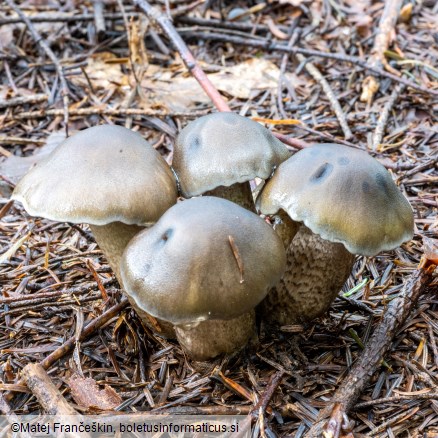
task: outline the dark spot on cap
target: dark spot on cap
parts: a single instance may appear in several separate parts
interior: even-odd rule
[[[171,229],[169,229],[165,231],[161,237],[161,241],[165,242],[172,236],[173,232],[173,230]]]
[[[121,149],[120,148],[119,153],[122,153],[123,151],[123,149]]]
[[[310,181],[316,183],[320,183],[324,181],[331,173],[333,169],[333,165],[329,163],[325,163],[317,169],[315,173],[311,176]]]
[[[375,177],[375,180],[377,184],[377,186],[389,196],[390,194],[390,188],[384,174],[378,173],[377,173]]]
[[[347,157],[341,157],[338,159],[338,163],[341,165],[347,165],[351,162],[350,161]]]
[[[194,150],[196,150],[200,147],[201,143],[201,141],[199,137],[198,136],[194,136],[194,137],[190,142],[190,148]]]
[[[365,180],[362,184],[362,189],[364,193],[370,193],[371,189],[370,191],[370,184],[366,181]]]

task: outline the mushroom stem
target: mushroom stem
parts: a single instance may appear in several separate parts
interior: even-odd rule
[[[89,225],[97,243],[107,259],[110,266],[115,274],[121,286],[122,282],[120,274],[120,261],[124,250],[131,239],[146,227],[135,225],[128,225],[121,222],[112,222],[105,225]]]
[[[228,320],[207,320],[199,323],[175,326],[177,338],[180,344],[190,357],[197,361],[206,361],[222,354],[229,354],[244,347],[251,337],[255,335],[255,312],[252,310],[236,318]]]
[[[287,251],[290,246],[294,238],[300,227],[300,224],[292,220],[289,216],[284,210],[280,209],[274,217],[274,225],[273,227],[282,240],[285,248]]]
[[[355,259],[354,255],[347,251],[343,244],[330,242],[311,232],[306,226],[302,225],[292,243],[287,250],[287,267],[282,279],[269,293],[260,306],[265,319],[275,324],[284,325],[309,321],[320,316],[326,312],[338,294],[351,272]]]
[[[121,222],[113,222],[106,225],[89,225],[97,243],[104,254],[120,285],[123,287],[122,279],[120,273],[120,261],[125,248],[132,238],[147,227],[135,225],[128,225]],[[138,307],[133,299],[125,292],[131,305],[145,324],[150,329],[155,333],[167,338],[175,338],[175,332],[172,324],[152,317]]]
[[[228,187],[224,186],[220,186],[212,190],[205,192],[202,196],[213,196],[229,200],[242,207],[252,212],[256,212],[252,194],[250,185],[247,181],[243,183],[235,183]]]

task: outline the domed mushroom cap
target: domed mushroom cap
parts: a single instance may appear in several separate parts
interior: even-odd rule
[[[102,125],[84,130],[67,139],[46,159],[29,171],[17,185],[11,198],[21,202],[31,215],[44,217],[56,221],[102,225],[117,221],[127,224],[145,225],[155,221],[172,205],[176,203],[177,195],[176,182],[171,170],[165,161],[141,135],[120,126]]]
[[[132,239],[125,250],[121,265],[121,273],[126,291],[138,306],[153,316],[178,324],[189,324],[211,319],[231,319],[239,316],[255,307],[266,295],[269,289],[278,282],[285,268],[285,251],[281,241],[272,228],[258,216],[227,200],[206,196],[185,201],[174,206],[166,212],[154,226],[140,233]],[[237,258],[242,265],[240,270]]]
[[[284,209],[293,220],[302,222],[314,232],[329,241],[342,243],[351,253],[371,256],[381,251],[392,249],[412,238],[414,221],[412,208],[407,200],[398,189],[387,170],[378,162],[365,152],[341,145],[331,144],[320,144],[302,150],[280,165],[257,199],[257,204],[263,214],[274,214],[280,209]]]
[[[270,176],[274,168],[290,156],[289,150],[266,129],[258,123],[233,113],[222,112],[208,115],[200,118],[187,125],[180,133],[177,138],[174,150],[173,167],[179,178],[182,192],[185,197],[196,196],[220,186],[227,186],[248,181],[257,177],[265,179]]]

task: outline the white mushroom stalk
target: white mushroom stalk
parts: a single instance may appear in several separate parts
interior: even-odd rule
[[[128,245],[122,258],[121,273],[125,287],[137,306],[149,314],[175,325],[177,337],[185,351],[195,360],[207,360],[222,354],[228,354],[244,346],[255,333],[254,309],[279,280],[285,268],[285,252],[281,241],[272,228],[256,215],[227,200],[205,196],[191,199],[177,204],[168,210],[154,226],[138,234]]]
[[[363,151],[335,144],[320,144],[302,150],[280,165],[272,177],[266,184],[257,199],[257,206],[263,214],[274,215],[283,210],[294,221],[293,228],[299,224],[303,224],[287,249],[288,259],[286,272],[281,282],[270,294],[264,304],[265,316],[274,322],[284,324],[313,319],[325,312],[340,290],[351,271],[355,254],[372,256],[382,251],[393,249],[412,238],[414,224],[412,207],[396,186],[387,170],[377,161]]]

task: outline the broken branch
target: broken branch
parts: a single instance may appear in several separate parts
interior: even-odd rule
[[[331,430],[341,430],[340,422],[353,406],[380,363],[383,356],[390,346],[393,338],[398,329],[403,325],[420,296],[426,292],[432,280],[432,274],[435,266],[431,265],[426,269],[416,269],[406,283],[400,295],[389,304],[386,312],[371,338],[365,347],[362,354],[334,394],[330,403],[319,413],[317,421],[304,436],[309,437],[321,437],[327,426]],[[339,435],[327,433],[332,438],[338,438]]]
[[[71,407],[53,383],[42,366],[37,363],[32,363],[25,366],[22,371],[22,376],[23,380],[35,396],[46,413],[50,415],[78,415],[77,411]]]
[[[31,21],[15,3],[13,0],[5,0],[11,9],[13,9],[25,24],[36,43],[39,44],[45,53],[55,66],[61,85],[61,93],[63,100],[63,108],[64,120],[66,135],[68,138],[68,129],[69,115],[68,111],[69,107],[69,96],[68,98],[69,91],[63,68],[55,54],[43,38],[35,28]]]
[[[305,67],[309,74],[318,82],[319,82],[325,93],[336,116],[343,131],[346,140],[350,139],[353,135],[348,125],[345,115],[339,102],[328,82],[314,64],[307,62],[304,56],[300,54],[297,54],[297,59],[301,62],[306,62]]]
[[[384,52],[388,49],[389,45],[392,40],[395,27],[401,6],[403,0],[385,0],[385,5],[380,22],[378,31],[375,39],[374,44],[368,64],[372,67],[378,68],[382,68],[386,63]],[[380,85],[375,76],[369,76],[364,79],[360,100],[363,102],[371,103],[372,100]]]
[[[168,16],[164,15],[156,8],[152,6],[145,0],[132,0],[148,17],[152,22],[159,25],[171,41],[175,48],[181,56],[182,60],[189,71],[195,78],[219,111],[231,111],[227,103],[211,82],[205,73],[198,64],[192,53],[186,44],[176,30]]]

